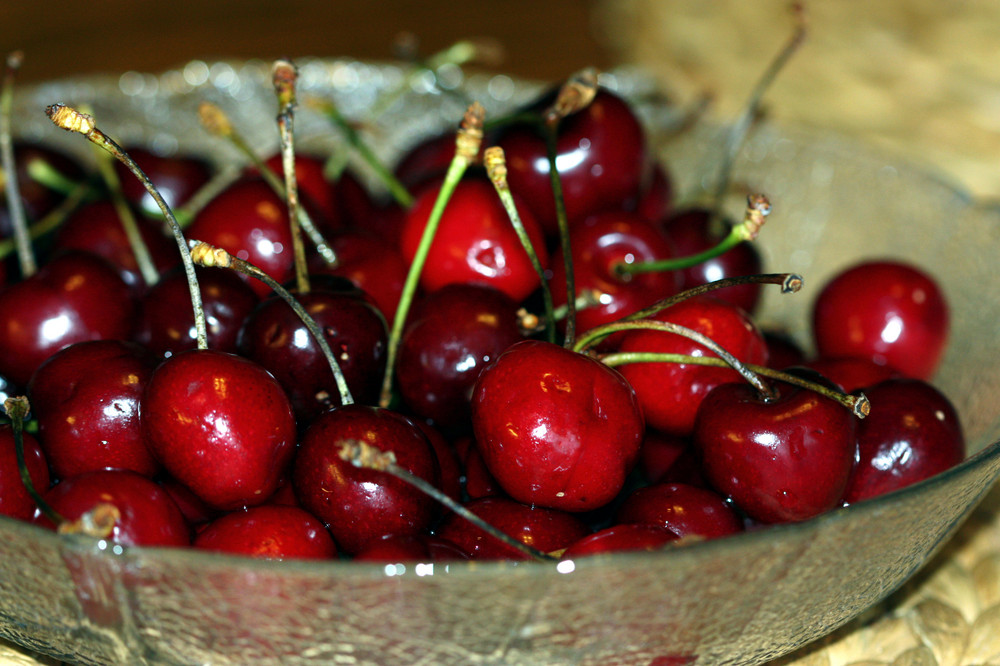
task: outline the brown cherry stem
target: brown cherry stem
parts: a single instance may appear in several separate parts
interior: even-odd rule
[[[112,139],[98,129],[92,117],[62,104],[55,104],[47,107],[46,112],[53,123],[65,130],[83,134],[88,140],[104,149],[126,166],[141,183],[157,204],[170,226],[179,250],[185,270],[194,316],[198,349],[207,349],[207,331],[199,284],[189,250],[181,228],[169,206],[148,177],[127,153]]]
[[[429,216],[408,271],[387,344],[387,361],[378,404],[384,408],[390,404],[392,397],[392,381],[396,359],[407,315],[417,289],[420,277],[436,232],[448,202],[469,165],[475,163],[482,140],[482,128],[485,110],[481,104],[474,102],[467,110],[456,136],[456,150]]]
[[[863,393],[849,394],[835,391],[821,384],[785,372],[754,364],[744,364],[745,368],[759,375],[807,389],[815,392],[838,402],[851,411],[858,418],[864,419],[870,412],[871,407],[870,402]],[[721,358],[652,352],[615,352],[600,357],[601,362],[611,367],[615,367],[631,363],[667,362],[718,367],[730,367],[730,364]]]
[[[5,193],[15,240],[22,277],[27,278],[37,272],[37,265],[32,246],[20,192],[13,146],[11,123],[14,80],[24,56],[19,50],[9,54],[6,59],[2,87],[0,94],[0,162],[3,168]]]
[[[335,380],[342,405],[351,405],[354,401],[342,371],[323,333],[315,321],[293,295],[274,279],[252,263],[234,256],[223,249],[202,241],[190,240],[191,252],[194,262],[201,266],[210,267],[228,268],[264,282],[281,298],[287,303],[304,324],[316,341],[328,363]]]
[[[498,145],[485,149],[483,160],[488,174],[507,213],[513,227],[539,278],[542,291],[543,305],[548,323],[555,321],[553,300],[544,269],[521,219],[509,187],[505,157],[503,149]],[[556,331],[554,326],[548,326],[546,332],[549,342],[555,343],[556,337]]]
[[[372,445],[362,441],[350,439],[337,442],[340,458],[356,467],[387,473],[419,490],[437,501],[461,517],[495,538],[538,561],[554,561],[555,558],[532,547],[493,526],[462,505],[452,499],[425,480],[397,464],[395,454],[390,451],[383,451]]]
[[[301,226],[298,221],[299,200],[294,149],[294,111],[297,103],[295,89],[298,73],[294,64],[288,60],[280,59],[274,62],[272,69],[272,80],[279,103],[279,112],[277,119],[279,129],[286,198],[292,243],[296,282],[299,294],[309,293],[310,286]]]
[[[21,480],[26,490],[42,513],[57,526],[65,522],[64,518],[47,503],[35,487],[26,464],[23,439],[24,421],[30,411],[30,405],[28,399],[23,396],[14,396],[6,399],[3,404],[4,409],[7,415],[11,420],[12,432],[14,439],[16,459]]]

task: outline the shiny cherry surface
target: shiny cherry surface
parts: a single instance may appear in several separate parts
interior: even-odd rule
[[[627,523],[611,526],[583,538],[572,545],[562,554],[561,559],[570,559],[602,553],[629,551],[653,551],[661,549],[668,544],[677,540],[678,536],[668,529],[652,525]]]
[[[198,532],[193,544],[195,548],[229,553],[270,560],[301,559],[331,559],[337,555],[336,545],[322,522],[305,510],[293,506],[263,505],[230,512],[214,520]]]
[[[742,522],[733,509],[722,496],[711,490],[680,483],[662,483],[635,490],[622,504],[617,514],[617,522],[653,525],[668,529],[680,537],[692,536],[708,539],[724,536],[742,531]]]

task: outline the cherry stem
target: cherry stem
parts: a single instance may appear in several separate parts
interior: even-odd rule
[[[264,180],[282,199],[287,197],[285,186],[275,173],[253,150],[242,135],[237,132],[222,109],[216,105],[203,101],[199,106],[198,112],[201,123],[208,132],[226,139],[254,165]],[[316,248],[319,255],[329,266],[337,266],[336,254],[329,242],[325,239],[304,207],[297,208],[297,220]]]
[[[20,192],[13,146],[11,123],[13,100],[14,79],[23,59],[23,55],[19,50],[9,54],[6,59],[0,99],[0,161],[5,175],[4,185],[22,277],[27,278],[37,272],[37,264],[31,242]]]
[[[328,100],[311,99],[309,105],[323,113],[333,125],[339,129],[348,143],[362,158],[386,187],[393,198],[402,208],[409,208],[413,203],[413,196],[384,163],[379,158],[353,125],[345,118],[334,103]]]
[[[35,487],[26,464],[23,435],[24,421],[30,411],[30,405],[28,399],[23,396],[15,396],[6,399],[3,404],[4,409],[11,421],[12,431],[14,439],[16,459],[21,479],[26,490],[42,513],[57,526],[65,522],[64,518],[47,503]]]
[[[46,108],[46,113],[53,123],[65,130],[82,134],[93,143],[107,151],[126,166],[141,183],[160,208],[171,229],[181,255],[182,262],[184,266],[193,310],[196,329],[197,348],[201,350],[207,349],[207,330],[199,285],[193,262],[181,228],[168,204],[148,177],[127,153],[113,140],[96,127],[93,117],[62,104],[54,104]]]
[[[754,364],[744,364],[745,368],[757,374],[813,391],[838,402],[851,411],[857,418],[864,419],[870,412],[870,402],[863,393],[848,394],[833,390],[821,384],[784,372],[767,367]],[[611,367],[634,363],[666,362],[717,367],[729,367],[728,363],[722,358],[651,352],[616,352],[599,357],[601,362]]]
[[[497,145],[486,149],[484,153],[484,162],[488,176],[493,184],[510,220],[513,227],[539,278],[542,291],[543,304],[547,322],[555,322],[554,307],[551,292],[543,268],[518,211],[509,187],[505,157],[503,149]],[[556,337],[556,330],[554,326],[548,326],[546,331],[549,342],[555,343]]]
[[[292,243],[297,288],[300,294],[308,294],[310,286],[301,226],[298,222],[299,201],[294,146],[294,110],[297,103],[295,89],[298,73],[293,63],[287,60],[280,59],[275,61],[272,70],[272,80],[279,103],[279,112],[277,119],[279,129],[286,196]]]
[[[145,241],[142,237],[135,218],[131,209],[123,194],[120,181],[113,167],[113,159],[109,153],[95,146],[99,174],[105,183],[112,203],[117,213],[128,242],[135,258],[137,266],[146,285],[151,286],[157,283],[159,279],[159,274],[154,264]]]
[[[392,382],[396,357],[407,315],[419,283],[419,279],[439,224],[449,200],[469,165],[476,160],[482,140],[482,127],[485,110],[479,102],[474,102],[467,110],[456,136],[456,150],[434,204],[408,271],[388,341],[386,366],[379,401],[379,406],[388,407],[392,398]]]
[[[68,178],[50,164],[47,160],[40,158],[33,158],[26,163],[26,172],[30,179],[46,188],[57,192],[65,196],[73,192],[80,183]]]
[[[725,197],[729,188],[735,159],[748,133],[753,120],[757,117],[762,99],[764,94],[791,57],[797,50],[806,36],[806,27],[804,11],[800,4],[794,3],[793,8],[795,28],[790,38],[765,71],[755,85],[741,114],[731,127],[726,138],[726,143],[719,166],[718,175],[711,210],[710,227],[716,225],[722,217],[722,209]]]
[[[742,242],[755,240],[771,209],[769,200],[763,194],[753,194],[748,196],[748,202],[742,223],[732,227],[727,235],[715,246],[696,254],[680,257],[647,262],[629,263],[619,262],[614,267],[614,272],[620,276],[685,269],[702,263],[720,255]]]
[[[183,228],[187,228],[199,212],[222,192],[242,177],[242,168],[230,166],[215,174],[203,185],[182,205],[175,209],[175,216]]]
[[[342,405],[352,405],[354,401],[342,371],[325,337],[317,323],[294,296],[272,277],[250,262],[237,258],[223,249],[202,241],[191,240],[191,253],[194,261],[200,266],[226,268],[234,270],[263,282],[287,303],[304,324],[319,346],[329,365],[337,387]]]
[[[77,185],[75,189],[55,208],[39,220],[29,226],[29,235],[32,240],[39,238],[59,227],[67,218],[72,213],[88,198],[92,191],[91,183],[85,181]],[[12,239],[0,240],[0,260],[4,259],[16,250],[16,242]]]
[[[422,478],[414,474],[397,463],[395,454],[390,451],[383,451],[368,443],[358,440],[349,439],[337,442],[340,458],[356,467],[387,473],[419,490],[495,538],[538,561],[553,561],[555,558],[532,547],[500,530],[448,496]]]

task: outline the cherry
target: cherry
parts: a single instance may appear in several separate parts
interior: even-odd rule
[[[591,358],[546,342],[527,340],[512,346],[481,372],[472,397],[472,419],[477,445],[491,473],[512,498],[526,503],[574,511],[585,511],[605,505],[618,494],[637,459],[645,425],[634,391],[619,373]]]
[[[614,525],[587,536],[573,544],[562,554],[561,559],[566,560],[601,553],[629,551],[651,551],[660,550],[669,543],[677,540],[678,536],[668,529],[652,525],[630,523]]]
[[[673,183],[668,173],[661,163],[654,162],[650,171],[648,181],[642,189],[636,212],[644,219],[650,222],[657,223],[669,216],[673,202]]]
[[[597,304],[576,311],[577,330],[584,331],[617,320],[678,292],[677,274],[673,272],[655,272],[632,275],[621,274],[615,269],[619,264],[662,260],[676,255],[673,248],[660,231],[634,213],[614,211],[591,217],[573,229],[570,240],[576,292],[579,295],[589,288],[599,295]],[[566,275],[563,254],[560,249],[552,258],[552,295],[555,306],[565,305],[567,301],[566,285]]]
[[[647,424],[669,434],[688,437],[693,429],[698,408],[705,396],[716,386],[723,383],[743,381],[733,369],[680,363],[632,363],[621,366],[620,371],[633,387],[639,399]],[[654,315],[652,319],[676,324],[703,334],[718,344],[742,362],[763,365],[767,359],[767,348],[762,336],[746,312],[732,304],[705,295],[686,299]],[[619,347],[620,352],[651,352],[683,354],[693,356],[715,356],[712,352],[693,340],[669,332],[650,330],[634,330],[626,332]]]
[[[156,186],[162,197],[170,207],[175,209],[183,205],[210,180],[212,173],[211,166],[205,160],[193,156],[161,155],[141,147],[132,147],[127,150],[128,154]],[[162,215],[160,208],[139,180],[121,163],[116,160],[113,165],[121,185],[122,192],[127,200],[147,213],[157,217]]]
[[[31,520],[36,510],[36,504],[23,483],[17,460],[13,431],[10,425],[1,425],[0,430],[0,514],[23,520]],[[23,433],[24,457],[29,476],[35,488],[39,493],[43,493],[48,489],[50,482],[49,470],[45,456],[37,440],[27,432]]]
[[[197,531],[209,522],[223,514],[221,510],[212,508],[199,498],[187,487],[171,476],[164,476],[157,482],[167,492],[177,505],[188,524]]]
[[[803,364],[806,359],[806,355],[797,341],[785,331],[779,330],[763,330],[762,333],[768,349],[768,366],[778,370]]]
[[[43,495],[44,499],[60,516],[69,521],[76,521],[85,513],[90,512],[100,505],[112,505],[118,512],[108,539],[115,543],[128,546],[190,546],[190,530],[179,509],[168,493],[152,480],[128,470],[102,470],[90,472],[63,480]],[[39,511],[34,516],[34,523],[53,529],[54,525]]]
[[[720,255],[689,268],[679,271],[682,291],[688,289],[725,278],[760,274],[762,270],[762,261],[754,243],[744,241]],[[729,225],[724,225],[724,229],[716,230],[711,229],[711,212],[704,209],[688,209],[668,218],[663,224],[663,230],[672,242],[678,256],[694,255],[716,246],[729,234]],[[754,313],[760,298],[761,284],[748,283],[713,291],[713,296],[737,305],[748,313]]]
[[[908,376],[927,380],[933,374],[943,353],[949,329],[948,309],[943,294],[933,279],[920,270],[908,264],[895,261],[874,261],[858,264],[845,270],[828,282],[815,301],[812,320],[818,354],[825,357],[858,356],[871,358],[878,363],[889,366]]]
[[[114,268],[103,259],[89,253],[68,252],[53,259],[30,278],[0,290],[0,372],[17,385],[25,386],[36,368],[46,359],[60,349],[75,342],[104,339],[128,339],[131,330],[134,307],[128,288]]]
[[[456,442],[456,450],[463,472],[463,486],[466,496],[471,500],[487,497],[506,497],[506,494],[487,468],[479,449],[474,440],[469,437],[461,437]]]
[[[693,536],[708,539],[724,536],[742,531],[742,522],[730,505],[719,495],[711,490],[681,483],[661,483],[638,489],[628,496],[618,510],[617,522],[653,525],[668,529],[679,537]]]
[[[16,141],[14,145],[14,152],[18,185],[26,216],[30,220],[37,220],[52,210],[62,200],[62,195],[31,176],[29,165],[33,162],[44,163],[62,178],[69,182],[81,181],[85,175],[84,170],[77,161],[51,147],[32,142]],[[9,238],[13,232],[9,216],[9,209],[4,188],[0,188],[0,237]]]
[[[292,478],[296,493],[303,507],[317,516],[327,524],[337,543],[347,553],[358,553],[369,542],[389,534],[417,534],[427,529],[436,512],[434,501],[408,484],[384,472],[355,467],[341,457],[339,443],[350,440],[361,441],[381,450],[393,452],[398,465],[433,485],[438,485],[438,468],[434,453],[426,438],[414,423],[400,414],[383,409],[355,404],[336,408],[321,414],[307,430],[302,440],[293,465]]]
[[[455,447],[447,441],[443,435],[434,427],[422,421],[416,421],[415,423],[428,440],[435,454],[439,469],[439,489],[454,501],[461,501],[462,491],[462,465]]]
[[[753,519],[766,523],[800,521],[837,507],[855,462],[855,416],[836,402],[811,391],[783,384],[776,385],[777,397],[767,399],[746,382],[717,385],[703,400],[695,422],[694,441],[700,452],[707,477],[713,486],[730,498]]]
[[[341,403],[333,374],[319,346],[300,318],[285,301],[275,296],[264,301],[248,316],[240,333],[238,343],[241,354],[256,361],[273,374],[288,395],[298,420],[306,424],[322,411]],[[372,404],[377,397],[381,378],[384,371],[387,336],[386,323],[377,308],[352,287],[336,289],[317,281],[307,294],[297,294],[296,298],[322,331],[344,375],[351,393],[358,402]]]
[[[195,548],[244,555],[257,558],[276,560],[295,559],[330,559],[336,557],[337,551],[334,541],[320,520],[303,509],[293,506],[263,505],[227,513],[208,524],[197,535],[193,544]]]
[[[379,562],[434,561],[452,561],[469,559],[467,555],[459,547],[447,540],[437,536],[421,534],[417,535],[403,534],[393,534],[372,541],[353,558],[357,561]]]
[[[611,92],[600,90],[586,108],[562,120],[558,128],[555,163],[561,179],[568,221],[573,224],[592,214],[609,208],[634,207],[648,164],[648,153],[643,129],[628,104]],[[550,179],[545,136],[535,126],[517,124],[502,130],[496,143],[505,151],[511,190],[523,198],[548,235],[554,236],[557,231],[555,206]],[[535,110],[547,108],[555,98],[554,90],[531,106]]]
[[[244,260],[249,261],[280,283],[290,280],[293,273],[292,243],[286,203],[262,180],[246,179],[237,182],[221,193],[200,211],[187,231],[188,238],[199,240],[221,248]],[[271,290],[262,283],[253,280],[250,285],[258,295],[264,297]]]
[[[486,498],[470,502],[466,505],[468,509],[494,527],[544,553],[560,552],[591,532],[584,523],[574,515],[559,510],[537,506],[530,506],[505,498]],[[500,559],[523,560],[528,558],[526,554],[500,541],[458,515],[452,513],[436,532],[438,536],[454,543],[473,560]]]
[[[140,301],[136,321],[134,339],[161,359],[183,351],[196,349],[197,340],[188,284],[184,270],[178,269],[165,275]],[[218,351],[236,353],[239,332],[245,320],[260,301],[248,283],[231,271],[196,267],[206,322],[208,346]]]
[[[469,403],[473,387],[483,367],[514,343],[523,338],[518,327],[517,304],[503,293],[489,287],[456,284],[447,286],[425,297],[413,312],[402,336],[397,364],[397,385],[406,404],[419,415],[445,425],[454,425],[466,422],[470,414]]]
[[[336,186],[325,177],[325,160],[317,156],[295,153],[295,173],[299,195],[302,200],[308,202],[310,209],[318,212],[322,218],[316,221],[325,229],[332,230],[343,226],[341,204],[337,195]],[[284,182],[283,158],[279,152],[266,160],[266,165]]]
[[[956,411],[946,396],[929,384],[920,380],[895,377],[866,388],[865,393],[873,403],[871,414],[857,426],[859,459],[844,495],[845,502],[852,503],[880,495],[915,483],[956,465],[965,458],[964,436]]]
[[[161,364],[149,379],[141,404],[141,425],[150,448],[166,469],[211,507],[232,509],[264,503],[276,489],[293,453],[296,435],[294,419],[289,401],[278,383],[266,370],[249,360],[219,351],[197,350],[176,354]]]
[[[880,364],[869,358],[842,357],[840,358],[820,358],[801,364],[806,367],[811,368],[838,385],[846,392],[854,392],[879,383],[885,380],[900,376],[899,372],[888,366]]]
[[[491,286],[505,293],[519,303],[539,286],[540,280],[529,259],[492,184],[481,177],[467,177],[459,183],[451,197],[442,217],[420,278],[421,285],[430,292],[449,284],[467,283]],[[433,187],[419,196],[407,215],[401,238],[402,254],[408,261],[412,261],[441,187]],[[548,262],[548,256],[539,227],[529,212],[519,205],[522,221],[544,268]]]
[[[156,365],[156,360],[148,351],[134,343],[115,340],[76,343],[56,353],[37,369],[28,387],[32,409],[39,426],[39,436],[53,473],[60,478],[72,477],[89,471],[105,469],[126,469],[151,478],[161,468],[146,445],[140,429],[139,406],[142,393]]]
[[[676,481],[702,487],[707,485],[702,476],[700,464],[694,457],[689,439],[663,433],[647,427],[644,440],[640,451],[639,466],[645,479],[652,483]]]

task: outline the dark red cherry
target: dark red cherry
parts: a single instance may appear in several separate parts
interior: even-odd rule
[[[20,470],[18,466],[13,432],[10,425],[1,425],[0,430],[0,514],[23,520],[31,520],[36,510],[35,500],[29,495],[20,475]],[[23,439],[25,462],[30,477],[37,491],[44,494],[50,485],[49,469],[43,452],[36,439],[30,433],[24,432]]]
[[[806,355],[798,341],[784,330],[762,330],[763,335],[768,351],[768,366],[778,370],[803,364],[806,359]]]
[[[470,502],[466,505],[468,509],[494,527],[544,553],[560,552],[590,533],[586,525],[574,515],[559,510],[537,506],[529,506],[506,498],[485,498]],[[436,532],[437,536],[444,538],[454,543],[473,560],[501,559],[520,560],[529,559],[526,554],[492,536],[456,514],[451,514]]]
[[[653,162],[648,179],[641,192],[636,211],[641,217],[652,223],[657,223],[669,216],[673,203],[673,183],[665,168],[658,162]]]
[[[280,283],[287,281],[293,275],[293,254],[286,202],[277,196],[269,186],[261,180],[240,180],[221,193],[200,211],[186,232],[188,238],[207,242],[255,265]],[[270,293],[270,288],[260,281],[250,279],[251,286],[260,297]]]
[[[482,177],[466,177],[456,188],[442,217],[420,278],[421,285],[430,292],[449,284],[462,283],[486,285],[502,291],[518,303],[539,287],[540,280],[529,259],[492,184]],[[412,262],[440,188],[435,187],[420,195],[408,213],[401,237],[401,246],[405,260]],[[548,266],[548,256],[541,231],[530,212],[522,206],[518,207],[521,218],[543,267]]]
[[[179,509],[168,493],[153,481],[143,476],[127,470],[103,470],[90,472],[63,480],[43,495],[44,499],[60,516],[69,521],[76,521],[85,513],[92,511],[100,504],[109,504],[117,509],[119,516],[115,521],[108,540],[125,546],[190,546],[190,530]],[[34,522],[53,529],[53,524],[42,514],[36,511]]]
[[[571,235],[571,249],[576,291],[578,295],[588,288],[599,294],[599,304],[576,311],[577,330],[583,331],[617,320],[676,293],[679,285],[676,272],[656,272],[622,276],[616,269],[620,264],[654,261],[673,257],[675,253],[669,242],[659,230],[633,213],[614,211],[591,217],[576,227]],[[565,269],[562,251],[558,250],[551,261],[553,277],[550,281],[554,305],[559,306],[565,305],[567,300]]]
[[[334,541],[321,521],[303,509],[291,506],[263,505],[228,513],[216,519],[203,528],[196,537],[193,544],[195,548],[273,560],[298,559],[330,559],[336,557],[337,551]]]
[[[434,485],[438,485],[438,469],[435,455],[426,438],[412,421],[397,413],[374,407],[351,405],[330,410],[317,417],[304,436],[295,458],[292,477],[296,493],[303,507],[319,517],[328,525],[338,545],[348,553],[357,553],[369,542],[389,534],[418,534],[427,529],[437,512],[434,500],[403,481],[383,472],[355,467],[341,458],[339,444],[347,440],[362,441],[383,451],[393,451],[397,464]]]
[[[717,538],[742,531],[742,522],[730,505],[719,495],[711,490],[680,483],[662,483],[638,489],[628,496],[618,510],[617,522],[646,524],[667,528],[680,537],[692,536],[707,539]]]
[[[472,421],[477,443],[489,470],[512,498],[527,503],[572,511],[585,511],[605,505],[618,494],[637,459],[644,428],[640,407],[631,387],[619,373],[591,358],[546,342],[528,340],[514,344],[481,373],[472,398]]]
[[[343,226],[341,206],[336,190],[336,186],[325,177],[325,160],[317,156],[295,153],[295,175],[300,199],[308,201],[311,210],[318,212],[323,218],[317,221],[324,229],[331,230]],[[284,176],[283,159],[280,153],[274,155],[265,162],[283,182]]]
[[[762,273],[762,261],[759,253],[753,243],[745,241],[722,254],[692,267],[679,271],[682,291],[721,279]],[[729,224],[722,224],[723,229],[715,230],[710,227],[711,212],[704,209],[692,209],[680,212],[667,220],[662,228],[673,244],[678,256],[688,256],[700,253],[718,245],[729,232]],[[713,296],[734,304],[751,314],[755,311],[760,298],[761,284],[749,283],[713,291]]]
[[[162,359],[182,351],[193,350],[198,346],[188,283],[184,271],[178,268],[164,276],[140,301],[136,321],[134,339]],[[257,295],[250,286],[230,270],[196,267],[206,324],[208,346],[217,351],[236,352],[238,335],[243,323],[259,302]]]
[[[171,476],[164,476],[157,482],[167,492],[177,505],[188,524],[197,531],[209,522],[223,514],[221,510],[210,507],[187,487]]]
[[[819,355],[827,357],[858,356],[870,358],[878,363],[890,366],[905,375],[921,379],[929,379],[936,369],[944,350],[949,328],[948,308],[941,290],[930,276],[909,264],[891,261],[873,261],[855,265],[836,276],[826,285],[814,304],[813,317],[813,331]]]
[[[17,385],[25,386],[36,368],[56,351],[76,342],[105,339],[128,339],[132,328],[134,306],[128,288],[114,268],[103,259],[89,253],[69,252],[54,258],[29,279],[8,286],[0,292],[0,372]]]
[[[380,207],[368,190],[353,170],[347,168],[340,173],[336,180],[335,185],[340,212],[340,218],[347,227],[356,227],[378,213]]]
[[[611,92],[600,90],[590,105],[583,110],[562,120],[559,126],[556,150],[556,167],[560,174],[568,221],[575,223],[594,213],[611,208],[634,207],[648,164],[648,154],[643,129],[627,103]],[[550,179],[545,136],[533,126],[515,125],[503,131],[496,142],[505,150],[510,187],[513,192],[523,197],[547,233],[554,236],[557,230],[555,208]],[[553,92],[532,106],[537,109],[544,108],[555,100]]]
[[[434,427],[423,421],[414,421],[428,440],[435,454],[439,469],[439,489],[452,499],[456,501],[461,501],[462,495],[462,466],[455,447]]]
[[[34,375],[28,388],[32,411],[39,423],[39,437],[55,477],[64,479],[89,471],[105,469],[126,469],[151,477],[161,468],[146,445],[139,424],[139,407],[142,393],[156,365],[156,358],[136,343],[114,340],[76,343],[58,352],[41,365]]]
[[[743,381],[735,370],[682,363],[652,362],[627,364],[619,369],[638,395],[647,424],[670,434],[687,437],[692,431],[699,405],[710,390],[722,383]],[[767,360],[767,348],[762,336],[746,312],[736,306],[710,296],[702,296],[687,299],[656,314],[652,319],[676,324],[703,334],[717,343],[743,363],[764,365]],[[676,334],[650,330],[632,330],[624,335],[618,350],[622,352],[645,352],[674,353],[700,357],[715,355],[700,344]]]
[[[471,500],[489,497],[506,497],[506,494],[487,467],[477,445],[471,437],[461,437],[456,442],[456,450],[463,472],[463,486],[466,496]]]
[[[566,549],[560,559],[567,560],[602,553],[630,551],[658,551],[668,544],[677,540],[678,536],[668,529],[654,525],[636,524],[619,524],[604,529],[583,538]]]
[[[714,487],[730,498],[753,519],[766,523],[800,521],[814,516],[838,506],[855,461],[855,416],[840,404],[811,391],[776,383],[777,398],[765,399],[748,383],[720,384],[706,396],[700,407],[695,425],[694,438],[701,455],[707,477]]]
[[[299,422],[307,423],[322,411],[341,404],[338,389],[330,366],[320,347],[302,321],[284,300],[273,296],[264,301],[248,316],[240,333],[238,344],[241,354],[254,360],[274,375],[289,397]],[[307,294],[295,294],[296,298],[318,325],[337,361],[354,399],[361,404],[373,404],[376,400],[384,371],[387,336],[385,321],[375,306],[351,287],[350,291],[328,289],[318,283]]]
[[[455,133],[451,131],[433,135],[422,140],[415,145],[407,149],[394,168],[394,174],[398,180],[412,192],[433,179],[440,179],[447,171],[455,155],[456,143]],[[485,145],[481,145],[480,151],[485,150]]]
[[[901,376],[899,372],[888,366],[880,364],[869,358],[843,357],[839,358],[819,358],[801,364],[816,371],[839,386],[846,392],[858,391],[879,383],[885,380]]]
[[[916,379],[894,378],[864,389],[872,404],[871,414],[857,425],[859,459],[844,496],[845,503],[853,503],[890,492],[928,478],[957,464],[965,458],[965,444],[963,432],[956,411],[948,399],[930,384]]]
[[[141,405],[141,423],[148,445],[166,469],[213,508],[232,509],[263,503],[272,495],[292,456],[296,438],[295,423],[290,404],[279,384],[265,369],[249,360],[230,354],[208,350],[195,350],[174,355],[159,366],[147,384]]]
[[[675,477],[679,474],[695,473],[693,478],[682,481],[693,485],[702,486],[706,485],[700,477],[700,465],[693,463],[691,454],[692,446],[689,439],[663,433],[652,428],[647,427],[640,452],[639,467],[645,479],[652,483],[662,482],[669,473],[671,480],[682,480]]]
[[[419,303],[409,321],[401,339],[397,365],[397,385],[406,404],[418,415],[445,425],[454,425],[466,422],[469,417],[471,392],[483,368],[511,345],[523,338],[518,327],[517,304],[505,294],[490,287],[457,284],[447,286],[427,296]]]
[[[456,545],[443,538],[427,534],[393,534],[371,541],[353,558],[357,561],[380,562],[390,563],[414,561],[431,562],[465,560],[469,557]]]
[[[63,198],[62,193],[55,191],[30,175],[30,166],[33,161],[46,164],[65,179],[71,182],[78,182],[84,180],[85,172],[76,160],[50,147],[36,143],[18,140],[13,144],[19,191],[26,216],[30,220],[37,220],[52,210]],[[9,216],[9,206],[7,202],[5,188],[0,188],[0,237],[9,238],[13,233]]]
[[[184,204],[209,181],[212,175],[212,169],[208,162],[195,156],[161,155],[141,147],[128,148],[128,154],[151,180],[170,208],[178,208]],[[114,166],[121,184],[122,191],[127,200],[151,214],[158,217],[163,215],[158,205],[143,185],[121,162],[115,161]]]

